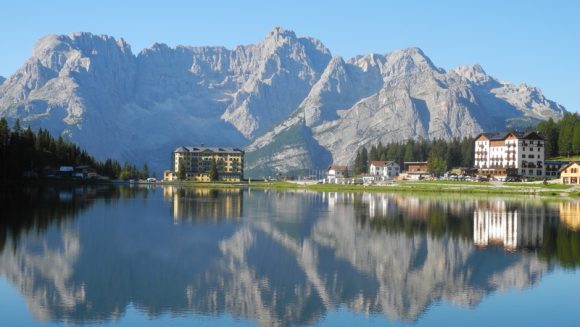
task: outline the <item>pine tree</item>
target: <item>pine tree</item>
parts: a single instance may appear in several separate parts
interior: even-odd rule
[[[353,170],[354,170],[354,174],[357,175],[361,174],[362,170],[362,160],[361,156],[362,148],[359,148],[359,149],[356,154]]]
[[[376,161],[380,158],[378,154],[377,147],[373,145],[370,150],[369,155],[368,153],[369,159],[368,157],[369,162]]]
[[[217,164],[215,159],[213,159],[211,163],[210,169],[209,176],[210,181],[215,181],[218,179],[218,175]]]
[[[180,159],[178,163],[178,179],[182,181],[186,179],[186,175],[185,166],[183,160],[184,159]]]
[[[559,122],[558,146],[560,155],[567,156],[573,153],[574,126],[576,122],[576,115],[566,114]]]
[[[407,162],[411,161],[415,161],[417,160],[414,153],[414,142],[411,140],[410,140],[406,143],[404,151],[404,156],[403,161]]]
[[[574,126],[573,138],[572,143],[572,152],[577,155],[579,155],[580,153],[580,122]]]
[[[148,165],[145,163],[143,166],[142,170],[140,176],[141,174],[141,179],[147,179],[149,176],[149,172]]]
[[[365,146],[362,148],[361,157],[361,173],[364,174],[368,173],[368,166],[369,162],[368,157],[368,152]]]

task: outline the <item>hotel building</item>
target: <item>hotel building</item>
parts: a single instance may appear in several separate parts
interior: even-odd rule
[[[240,149],[236,148],[204,147],[189,147],[181,146],[174,150],[172,154],[172,171],[166,171],[164,175],[164,180],[175,180],[179,176],[182,169],[184,170],[186,179],[201,182],[209,182],[211,166],[215,162],[219,181],[238,182],[243,179],[244,151]]]
[[[523,134],[516,132],[508,132],[506,133],[483,133],[477,136],[475,140],[475,168],[478,168],[479,174],[486,175],[490,175],[496,177],[518,176],[531,177],[545,177],[544,156],[544,139],[535,132],[531,132]]]

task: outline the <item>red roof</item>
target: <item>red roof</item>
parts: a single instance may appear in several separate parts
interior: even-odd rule
[[[376,167],[383,167],[388,165],[394,163],[393,161],[372,161],[371,164],[372,165]]]
[[[331,165],[329,168],[329,170],[342,171],[349,171],[350,169],[351,168],[347,166]]]

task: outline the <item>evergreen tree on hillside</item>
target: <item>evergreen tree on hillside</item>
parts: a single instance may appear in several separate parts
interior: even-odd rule
[[[442,174],[447,170],[448,162],[449,157],[447,156],[449,152],[447,144],[444,140],[434,140],[431,145],[431,147],[428,159],[428,169],[431,174],[438,176]]]
[[[356,174],[360,174],[361,168],[361,150],[363,150],[359,148],[359,149],[356,153],[353,169],[353,174],[358,175]]]
[[[542,122],[537,125],[537,130],[545,139],[545,157],[548,158],[558,156],[559,151],[558,148],[558,134],[559,134],[557,125],[551,117],[548,121]]]
[[[149,171],[148,166],[145,162],[141,171],[140,177],[141,179],[145,179],[149,178]]]
[[[580,132],[577,131],[580,129],[580,116],[576,113],[566,113],[562,119],[555,123],[552,119],[542,122],[537,125],[536,129],[545,139],[545,154],[546,158],[558,156],[565,156],[580,155]]]
[[[214,181],[218,180],[218,173],[217,164],[215,159],[213,159],[211,163],[210,169],[209,176],[210,181]]]
[[[361,173],[364,174],[368,173],[369,161],[368,152],[366,148],[367,147],[363,147],[361,154]]]
[[[370,162],[379,160],[380,157],[379,156],[378,152],[377,147],[373,145],[370,150],[368,156],[369,156],[368,161]]]
[[[9,179],[19,179],[25,177],[41,176],[45,169],[52,169],[57,170],[61,166],[76,166],[85,165],[95,170],[98,174],[114,179],[118,178],[121,168],[119,162],[108,159],[105,163],[99,162],[85,151],[60,137],[56,141],[47,130],[39,129],[36,133],[29,127],[23,130],[18,119],[10,129],[5,118],[0,118],[0,180],[5,181]]]
[[[186,179],[186,175],[185,166],[183,160],[184,159],[180,159],[178,163],[178,179],[182,181]]]

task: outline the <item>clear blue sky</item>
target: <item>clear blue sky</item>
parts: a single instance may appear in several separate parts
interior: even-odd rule
[[[0,54],[0,75],[9,76],[28,58],[37,39],[48,33],[67,34],[78,30],[124,38],[136,53],[158,41],[173,45],[223,45],[227,47],[259,42],[273,26],[280,26],[294,31],[299,35],[319,38],[334,54],[349,58],[357,54],[384,53],[411,46],[421,47],[437,66],[448,70],[460,65],[479,63],[488,73],[497,78],[516,83],[524,82],[541,88],[547,97],[562,104],[570,111],[580,111],[580,0],[522,1],[515,0],[397,1],[250,1],[176,1],[172,0],[152,1],[101,0],[97,1],[42,1],[19,0],[4,2],[0,8]]]

